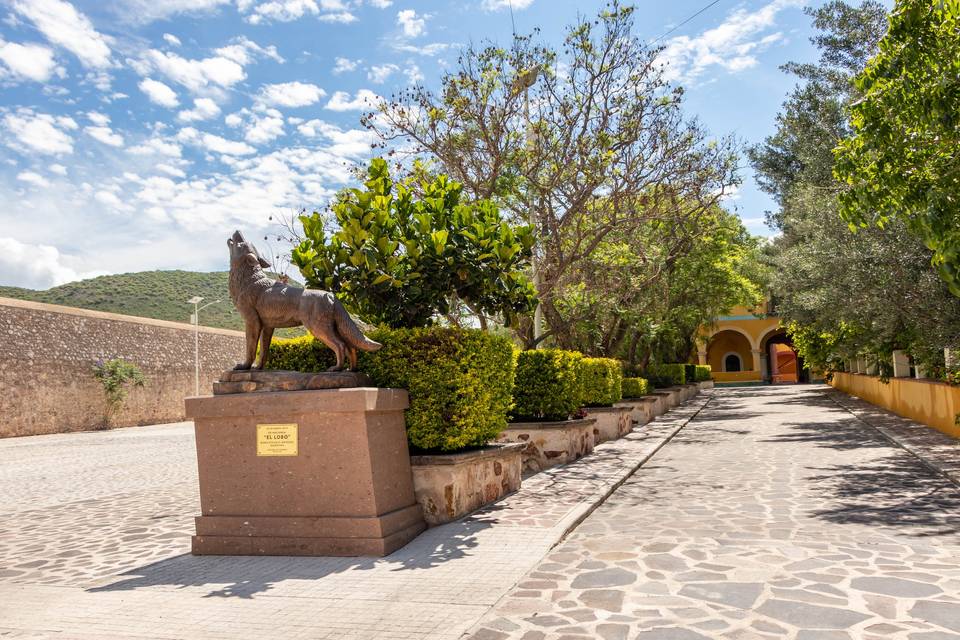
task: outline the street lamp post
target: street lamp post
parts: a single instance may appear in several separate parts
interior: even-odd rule
[[[195,329],[195,395],[199,396],[199,377],[200,367],[199,344],[199,311],[209,306],[220,302],[219,299],[208,303],[201,307],[197,305],[205,299],[199,296],[194,296],[186,302],[194,305],[194,310],[191,319]]]

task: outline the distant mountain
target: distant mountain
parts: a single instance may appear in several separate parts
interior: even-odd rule
[[[243,331],[243,323],[229,298],[228,285],[229,272],[196,272],[173,270],[169,271],[150,271],[103,276],[70,283],[44,290],[0,286],[0,296],[149,318],[188,323],[194,306],[186,302],[194,296],[204,297],[202,305],[215,300],[221,301],[200,311],[200,325]],[[280,330],[277,335],[297,335],[298,331]]]

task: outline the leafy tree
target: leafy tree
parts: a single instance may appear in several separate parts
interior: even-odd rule
[[[326,219],[318,213],[301,216],[305,239],[292,251],[292,259],[310,286],[331,290],[362,318],[393,327],[417,327],[429,325],[437,314],[447,315],[460,300],[482,319],[496,315],[509,324],[517,313],[527,313],[535,303],[534,289],[524,274],[529,262],[533,237],[530,227],[512,225],[502,219],[495,204],[485,200],[468,201],[463,197],[461,185],[443,176],[415,185],[393,182],[384,159],[374,159],[369,166],[365,189],[345,189],[332,207],[337,229],[328,234],[325,228]]]
[[[685,224],[712,210],[736,181],[734,144],[730,139],[712,140],[697,122],[684,117],[681,106],[683,91],[666,83],[657,50],[647,46],[632,33],[634,9],[612,1],[593,19],[582,19],[567,29],[561,51],[535,41],[535,36],[517,36],[508,49],[495,44],[463,50],[456,69],[442,78],[442,88],[437,95],[421,86],[411,87],[364,118],[365,124],[380,136],[383,143],[435,161],[441,170],[459,181],[474,198],[492,198],[516,219],[532,223],[536,234],[536,287],[551,334],[561,345],[572,341],[573,326],[560,309],[562,292],[578,264],[589,259],[612,233],[630,234],[656,219],[671,227]],[[527,332],[527,345],[536,342]]]
[[[851,108],[852,133],[842,140],[836,152],[836,176],[851,187],[840,195],[841,212],[847,221],[861,227],[873,224],[883,227],[896,219],[904,222],[906,228],[919,236],[933,253],[933,262],[954,294],[960,297],[960,157],[957,153],[960,127],[960,3],[956,0],[898,0],[889,20],[889,31],[879,43],[879,52],[854,80],[861,97]]]
[[[92,366],[93,377],[101,383],[105,395],[106,407],[104,417],[104,427],[109,427],[117,413],[121,410],[128,395],[128,386],[145,387],[145,378],[140,369],[134,364],[120,358],[116,358],[105,361],[99,360]]]
[[[843,2],[829,2],[819,9],[807,9],[820,33],[812,40],[822,51],[816,64],[789,64],[784,69],[799,76],[800,82],[787,99],[777,119],[777,132],[749,153],[761,185],[777,200],[780,210],[768,216],[769,223],[782,233],[769,250],[778,313],[787,321],[805,360],[812,365],[835,366],[844,358],[863,352],[888,355],[894,349],[907,349],[917,361],[942,365],[942,348],[960,339],[960,305],[930,266],[932,252],[899,221],[891,218],[883,227],[872,226],[854,234],[840,215],[840,202],[851,188],[833,177],[833,147],[852,132],[845,113],[862,95],[852,79],[863,69],[884,33],[887,18],[883,5],[866,1],[855,7]]]

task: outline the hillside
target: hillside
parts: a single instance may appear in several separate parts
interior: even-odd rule
[[[205,299],[202,304],[220,299],[219,303],[213,304],[200,312],[200,324],[206,326],[242,330],[243,323],[228,296],[228,272],[194,272],[175,270],[171,271],[151,271],[103,276],[70,283],[44,290],[37,290],[0,286],[0,296],[136,316],[188,323],[194,306],[185,302],[197,294]],[[286,329],[283,334],[291,334]]]

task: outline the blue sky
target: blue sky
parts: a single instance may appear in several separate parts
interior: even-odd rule
[[[370,139],[357,123],[366,98],[388,94],[413,81],[435,87],[463,44],[493,39],[507,44],[512,30],[508,0],[116,0],[112,1],[14,0],[0,3],[0,284],[43,288],[94,275],[154,269],[218,270],[227,268],[226,237],[237,227],[255,237],[268,227],[268,217],[322,204],[350,180],[349,167],[367,157]],[[732,134],[752,144],[772,132],[776,111],[794,81],[777,69],[784,61],[813,59],[809,20],[802,12],[803,0],[722,0],[660,40],[671,77],[687,88],[686,109],[716,135]],[[581,14],[595,14],[602,2],[561,0],[511,0],[517,31],[539,27],[546,39],[559,40],[564,26]],[[651,42],[708,4],[708,0],[637,1],[637,35]],[[754,233],[769,234],[761,219],[773,204],[754,187],[751,171],[744,160],[744,186],[728,201]]]

